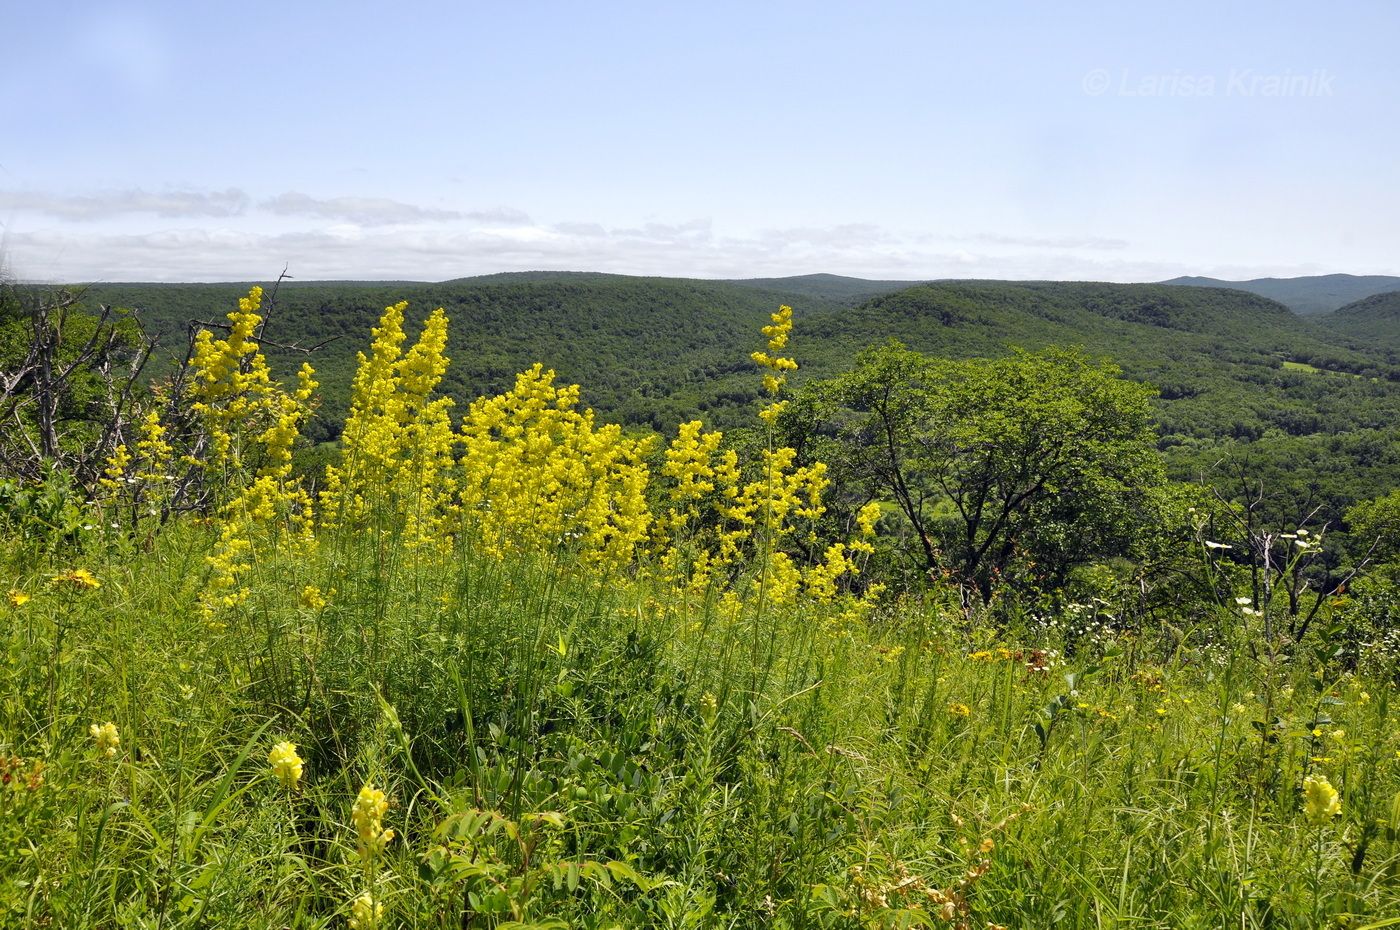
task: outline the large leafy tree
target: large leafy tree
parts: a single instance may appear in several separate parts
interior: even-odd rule
[[[1104,556],[1126,554],[1143,522],[1151,518],[1153,494],[1166,481],[1150,419],[1149,388],[1120,378],[1118,370],[1074,350],[1054,349],[988,360],[957,361],[929,358],[892,343],[862,352],[855,369],[838,378],[810,386],[795,407],[791,425],[814,453],[833,461],[850,494],[881,495],[894,502],[909,525],[914,557],[928,570],[948,570],[987,599],[1001,579],[1056,588],[1074,567]]]

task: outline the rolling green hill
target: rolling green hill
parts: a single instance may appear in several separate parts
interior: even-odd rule
[[[539,271],[434,283],[284,283],[272,303],[268,353],[278,371],[293,372],[311,345],[325,404],[310,434],[321,440],[337,436],[356,359],[384,305],[407,298],[412,322],[441,304],[451,318],[447,390],[460,402],[509,387],[514,373],[539,360],[584,387],[584,399],[604,417],[642,428],[671,431],[679,421],[698,416],[723,429],[750,424],[760,382],[748,355],[759,343],[758,329],[781,302],[795,306],[798,320],[791,347],[803,366],[792,382],[834,375],[851,364],[860,348],[893,338],[926,353],[956,357],[986,356],[1050,345],[1076,345],[1119,364],[1128,376],[1159,388],[1155,408],[1167,457],[1180,478],[1221,471],[1242,460],[1295,499],[1337,515],[1347,503],[1400,485],[1400,363],[1338,324],[1327,328],[1270,300],[1235,289],[1129,284],[970,281],[936,282],[889,291],[895,284],[825,276],[731,282]],[[189,320],[218,321],[249,285],[94,285],[86,300],[138,308],[146,326],[162,340],[161,363],[168,368],[182,354]],[[1370,318],[1359,311],[1321,322]]]
[[[1351,341],[1355,345],[1365,346],[1384,353],[1391,364],[1400,365],[1400,291],[1375,295],[1352,303],[1331,314],[1319,318],[1319,324],[1335,335]]]
[[[402,299],[410,301],[409,321],[419,320],[437,306],[445,307],[451,320],[446,390],[462,402],[509,387],[514,374],[538,360],[557,370],[561,378],[583,384],[587,401],[608,417],[661,430],[695,414],[714,411],[717,419],[733,422],[743,404],[757,396],[748,355],[769,313],[784,301],[811,315],[843,310],[847,304],[811,296],[703,281],[582,274],[543,273],[494,276],[433,284],[368,284],[283,282],[272,305],[268,334],[268,354],[277,371],[292,372],[305,356],[297,350],[326,343],[312,357],[325,401],[321,435],[334,436],[347,405],[356,352],[367,347],[370,329],[386,305]],[[248,288],[247,284],[173,285],[120,284],[91,287],[86,300],[138,308],[147,328],[162,341],[161,363],[170,367],[183,354],[189,320],[217,321]]]
[[[862,301],[876,296],[901,290],[926,282],[863,279],[829,274],[812,274],[808,275],[773,278],[733,279],[722,283],[789,294],[852,302]]]
[[[1272,428],[1295,435],[1373,427],[1385,422],[1375,411],[1393,409],[1400,385],[1389,381],[1400,374],[1376,356],[1332,343],[1324,333],[1273,301],[1237,291],[1143,285],[1042,282],[950,282],[921,286],[874,299],[844,313],[810,320],[802,337],[813,342],[808,356],[822,371],[838,367],[846,348],[895,337],[918,350],[940,355],[969,356],[998,354],[1013,346],[1025,348],[1072,344],[1118,362],[1129,376],[1159,387],[1158,417],[1166,441],[1216,437],[1255,438]],[[1344,376],[1363,372],[1374,380]]]
[[[347,400],[355,353],[367,344],[369,329],[386,303],[409,299],[411,321],[441,304],[452,318],[448,390],[462,401],[507,387],[513,373],[538,360],[585,386],[587,400],[606,416],[659,429],[696,414],[726,426],[743,420],[758,386],[747,357],[769,312],[782,302],[793,304],[800,319],[793,346],[804,367],[798,379],[835,374],[864,346],[894,337],[921,351],[959,357],[1000,354],[1016,347],[1074,344],[1118,362],[1130,376],[1160,388],[1159,414],[1165,438],[1255,437],[1272,428],[1296,436],[1378,426],[1396,393],[1400,371],[1379,355],[1352,347],[1269,300],[1232,290],[1092,283],[963,281],[918,285],[864,300],[829,297],[835,290],[857,291],[850,278],[817,297],[808,278],[741,283],[592,274],[526,273],[427,284],[283,283],[272,306],[269,355],[287,371],[300,360],[299,348],[321,345],[313,357],[327,399],[325,419],[332,429]],[[87,300],[138,307],[147,326],[162,340],[166,365],[181,353],[189,320],[219,320],[247,284],[178,285],[95,285]]]
[[[1206,277],[1191,276],[1172,279],[1162,284],[1221,288],[1247,291],[1279,302],[1301,315],[1317,315],[1329,313],[1358,300],[1377,294],[1400,290],[1400,277],[1384,275],[1361,276],[1345,274],[1332,274],[1289,278],[1265,278],[1242,281],[1228,281]]]

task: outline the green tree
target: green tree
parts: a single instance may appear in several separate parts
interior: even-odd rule
[[[947,569],[987,601],[1001,579],[1047,589],[1062,586],[1072,568],[1103,556],[1125,554],[1152,511],[1150,493],[1166,481],[1150,418],[1150,389],[1120,378],[1118,368],[1089,359],[1077,350],[1052,349],[991,360],[954,361],[929,358],[892,343],[862,352],[855,369],[838,378],[811,386],[794,409],[793,429],[813,453],[828,455],[845,484],[892,499],[910,525],[916,556],[927,570]]]

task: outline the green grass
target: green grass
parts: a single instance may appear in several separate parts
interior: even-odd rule
[[[1393,655],[1376,648],[1349,671],[1314,649],[1277,663],[1252,657],[1246,617],[1219,617],[1210,629],[1120,633],[1105,608],[1084,605],[996,632],[933,590],[855,622],[814,604],[779,613],[712,600],[696,602],[622,578],[594,579],[563,558],[493,562],[462,546],[435,556],[398,550],[391,535],[362,534],[304,550],[263,550],[246,610],[210,624],[196,610],[211,530],[182,523],[136,544],[116,539],[52,560],[16,545],[0,565],[0,585],[33,595],[26,605],[0,607],[0,748],[17,774],[43,763],[41,785],[13,775],[1,791],[0,926],[344,928],[355,896],[370,890],[385,906],[382,926],[770,927],[1375,927],[1400,912],[1400,744]],[[349,809],[366,780],[393,799],[383,824],[398,834],[370,864],[357,853]],[[1342,814],[1318,828],[1300,810],[1303,777],[1324,772],[1341,792]],[[307,764],[300,789],[285,792],[266,764],[272,743],[290,738]],[[52,586],[52,574],[81,563],[103,582],[92,592]],[[87,728],[111,720],[122,733],[116,756],[99,756]],[[298,594],[309,583],[329,593],[325,608],[304,607]]]
[[[1340,375],[1355,378],[1363,377],[1356,373],[1316,367],[1310,364],[1288,360],[1283,360],[1281,365],[1284,370],[1297,371],[1312,374],[1323,374]]]

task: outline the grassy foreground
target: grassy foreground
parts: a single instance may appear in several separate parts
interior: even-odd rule
[[[188,525],[82,565],[6,563],[0,744],[4,746],[0,910],[5,926],[93,927],[878,926],[1254,927],[1385,926],[1400,912],[1400,744],[1392,666],[1338,674],[1300,659],[1270,667],[1225,644],[1197,649],[1186,636],[1116,637],[1091,609],[1006,642],[930,602],[906,601],[857,623],[812,606],[770,611],[719,599],[697,601],[570,571],[567,560],[494,560],[463,549],[430,557],[348,541],[310,560],[266,558],[239,623],[208,622],[196,608],[210,532]],[[1304,798],[1304,779],[1323,774],[1340,793],[1338,814]],[[290,740],[300,775],[269,764],[270,749]]]

